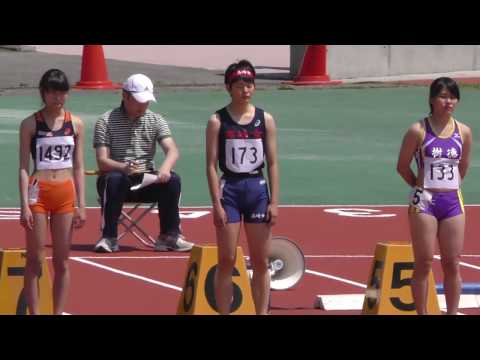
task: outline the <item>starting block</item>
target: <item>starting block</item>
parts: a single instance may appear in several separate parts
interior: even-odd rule
[[[387,315],[413,315],[417,314],[411,290],[411,285],[414,263],[413,250],[411,244],[407,243],[378,243],[375,250],[375,254],[365,294],[363,305],[362,314]],[[428,283],[428,289],[427,310],[428,314],[435,315],[441,313],[437,296],[433,274],[430,271]]]
[[[314,308],[326,311],[339,310],[343,311],[362,310],[365,297],[365,294],[357,293],[359,294],[353,294],[317,295],[314,302]],[[474,309],[480,308],[480,295],[470,294],[463,294],[460,296],[459,309]],[[441,311],[446,311],[447,309],[445,296],[442,293],[437,296]]]
[[[214,279],[217,263],[218,263],[217,246],[209,245],[205,246],[194,246],[191,252],[184,284],[177,308],[177,315],[213,315],[218,314],[216,307],[214,288]],[[255,315],[255,311],[250,282],[243,254],[242,248],[237,246],[237,252],[236,263],[232,273],[233,279],[233,297],[231,307],[231,315]]]
[[[24,274],[26,263],[26,250],[22,249],[0,249],[0,315],[28,315],[26,299],[24,293]],[[53,314],[52,285],[49,270],[45,261],[42,265],[42,270],[38,285],[39,291],[40,314]]]

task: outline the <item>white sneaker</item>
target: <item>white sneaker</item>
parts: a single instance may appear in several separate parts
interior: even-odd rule
[[[155,245],[155,251],[165,251],[186,252],[191,251],[194,245],[193,243],[186,241],[184,236],[180,234],[176,236],[171,235],[167,234],[160,235],[160,236]]]
[[[117,252],[120,250],[117,241],[117,239],[111,238],[101,238],[97,243],[94,248],[94,251],[98,253],[110,253]]]

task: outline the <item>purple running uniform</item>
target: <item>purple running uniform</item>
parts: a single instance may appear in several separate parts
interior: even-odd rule
[[[464,214],[464,209],[463,198],[460,190],[456,191],[438,192],[432,192],[425,189],[415,188],[412,194],[409,210],[410,213],[417,214],[421,213],[433,216],[439,221]]]
[[[463,143],[458,124],[453,118],[451,120],[454,124],[454,129],[451,135],[447,137],[441,137],[436,134],[432,128],[428,118],[424,118],[424,123],[425,135],[421,146],[416,153],[416,162],[419,170],[423,170],[423,183],[421,187],[414,188],[410,199],[410,213],[424,213],[436,217],[439,221],[465,213],[464,212],[463,200],[460,188],[461,179],[458,167],[462,154]],[[428,191],[432,189],[442,189],[446,191]]]
[[[440,137],[435,134],[428,120],[424,119],[425,133],[421,148],[417,151],[416,156],[417,166],[422,169],[424,174],[422,187],[428,189],[444,189],[459,190],[461,181],[458,168],[462,153],[463,143],[457,122],[452,119],[455,125],[453,133],[448,137]]]

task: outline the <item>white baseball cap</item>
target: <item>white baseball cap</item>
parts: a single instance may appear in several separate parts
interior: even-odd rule
[[[136,100],[141,103],[145,103],[149,101],[157,102],[153,94],[153,84],[151,80],[146,76],[142,74],[134,74],[129,77],[123,84],[123,89],[131,93]]]

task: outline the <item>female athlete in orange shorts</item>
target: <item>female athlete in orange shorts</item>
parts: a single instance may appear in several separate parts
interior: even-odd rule
[[[81,119],[73,115],[64,108],[70,86],[67,78],[61,70],[51,69],[42,76],[39,88],[44,107],[39,111],[22,121],[20,128],[20,151],[19,184],[21,203],[21,225],[26,229],[26,247],[27,257],[24,284],[28,307],[30,314],[39,314],[38,281],[41,274],[41,265],[44,260],[44,247],[48,237],[48,226],[49,218],[52,237],[54,276],[53,291],[54,314],[62,314],[66,302],[69,283],[68,261],[72,234],[72,226],[82,227],[86,219],[85,208],[84,163],[83,147],[84,137],[84,126]],[[30,153],[33,161],[33,173],[29,177],[30,163]]]

